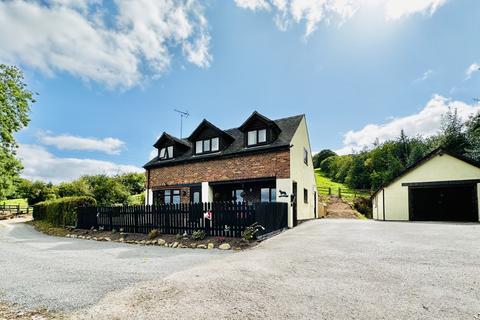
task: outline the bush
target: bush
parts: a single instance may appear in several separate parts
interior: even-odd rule
[[[201,230],[197,230],[192,233],[192,239],[195,240],[202,240],[204,239],[206,235],[205,231]]]
[[[33,216],[34,220],[44,220],[56,226],[67,225],[76,225],[77,219],[77,207],[96,206],[96,202],[94,198],[86,196],[82,197],[68,197],[37,203],[33,209]]]
[[[151,230],[148,234],[148,238],[149,240],[153,240],[154,239],[160,235],[160,232],[156,229]]]
[[[366,217],[370,219],[372,218],[373,208],[372,210],[372,205],[370,199],[362,197],[359,197],[354,199],[353,203],[354,209],[361,213],[362,214]]]
[[[247,241],[253,240],[255,238],[256,234],[259,230],[259,229],[263,229],[265,228],[257,223],[254,223],[254,224],[246,228],[244,232],[241,233],[243,239]]]

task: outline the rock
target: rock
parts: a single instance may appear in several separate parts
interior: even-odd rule
[[[145,245],[146,243],[146,241],[145,240],[142,240],[141,239],[140,244]]]
[[[190,246],[192,248],[196,248],[197,244],[195,243],[191,243]]]
[[[104,237],[100,237],[95,240],[99,241],[105,241],[105,238]]]
[[[199,244],[201,245],[197,245],[196,248],[203,249],[207,249],[207,246],[203,244]]]
[[[229,250],[231,249],[231,245],[227,243],[224,243],[222,244],[218,247],[220,250]]]
[[[183,244],[181,244],[177,247],[180,248],[188,248],[188,246]]]
[[[122,242],[126,241],[125,240],[124,238],[121,238],[117,241]]]
[[[207,248],[210,249],[216,248],[215,247],[214,243],[208,243],[208,244]]]
[[[164,244],[165,247],[169,247],[169,244],[167,243]]]
[[[105,241],[106,241],[110,242],[111,240],[111,238],[107,237],[105,237]]]
[[[167,242],[163,239],[158,239],[157,242],[158,245],[163,245]]]
[[[70,238],[71,236],[72,235],[68,234],[64,237]]]
[[[178,247],[179,243],[180,242],[174,242],[172,246],[172,248],[174,248]]]

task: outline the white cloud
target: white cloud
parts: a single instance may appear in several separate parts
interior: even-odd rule
[[[75,150],[98,151],[113,155],[119,154],[125,146],[124,142],[118,139],[109,137],[102,139],[81,137],[69,135],[61,135],[55,136],[40,132],[39,139],[42,144],[50,146],[54,146],[61,150]]]
[[[474,63],[470,65],[465,72],[465,80],[469,80],[472,76],[475,73],[480,71],[480,64],[476,63]]]
[[[431,136],[437,133],[440,127],[442,116],[447,112],[449,108],[456,108],[459,116],[462,120],[466,120],[470,115],[480,111],[480,106],[470,105],[460,101],[453,101],[439,95],[434,95],[424,108],[419,112],[412,115],[399,118],[395,118],[383,124],[369,124],[360,130],[356,131],[350,131],[345,134],[343,142],[344,146],[340,149],[335,151],[339,154],[347,154],[353,151],[358,151],[366,147],[370,147],[377,140],[381,142],[398,137],[402,128],[408,136],[421,135],[425,137]]]
[[[292,22],[297,23],[305,22],[306,26],[306,30],[305,35],[308,36],[314,32],[318,26],[323,22],[327,24],[333,22],[342,23],[354,16],[357,11],[363,7],[382,7],[386,20],[397,20],[415,14],[424,14],[431,15],[448,0],[344,0],[234,0],[239,7],[251,10],[271,10],[274,14],[274,20],[276,24],[281,30],[285,30]]]
[[[85,80],[99,82],[111,88],[128,88],[140,84],[147,79],[160,77],[170,66],[175,51],[181,51],[187,61],[201,67],[208,67],[212,58],[209,52],[210,39],[207,22],[203,14],[203,9],[197,0],[135,0],[114,0],[110,3],[102,0],[52,0],[48,2],[37,0],[0,1],[0,44],[0,62],[27,65],[51,75],[57,72],[66,72]]]
[[[20,144],[17,154],[19,158],[24,166],[24,170],[22,176],[28,179],[36,180],[49,181],[55,183],[77,179],[83,175],[102,174],[112,175],[133,172],[143,172],[143,169],[130,165],[121,165],[106,161],[90,159],[66,158],[60,158],[47,151],[44,147],[36,145]]]
[[[422,82],[430,78],[434,73],[434,71],[430,69],[431,70],[428,70],[422,74],[422,76],[414,80],[415,83]]]

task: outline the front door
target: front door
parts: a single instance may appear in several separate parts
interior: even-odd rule
[[[201,203],[202,201],[201,191],[201,187],[191,187],[190,190],[190,202],[193,203]]]
[[[294,182],[293,183],[292,190],[293,188],[292,197],[292,206],[293,220],[293,224],[294,228],[296,226],[298,222],[297,215],[297,184],[298,183]]]

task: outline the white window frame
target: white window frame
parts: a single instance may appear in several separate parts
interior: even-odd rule
[[[215,137],[211,139],[211,151],[214,152],[219,151],[220,146],[220,142],[219,137]],[[215,140],[215,145],[214,143]]]
[[[202,154],[215,152],[219,151],[220,145],[220,141],[219,137],[214,137],[209,139],[197,140],[195,143],[195,154]],[[215,148],[213,147],[214,145],[213,141],[217,141],[216,142]]]

